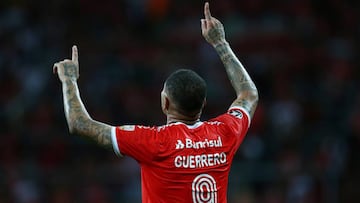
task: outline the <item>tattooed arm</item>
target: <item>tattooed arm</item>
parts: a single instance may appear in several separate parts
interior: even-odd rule
[[[252,118],[257,105],[258,99],[258,94],[257,89],[255,85],[246,70],[233,52],[227,41],[225,39],[225,34],[224,29],[222,23],[211,15],[208,3],[205,3],[204,9],[205,19],[201,19],[202,33],[204,37],[215,49],[219,55],[225,67],[228,76],[232,85],[235,90],[237,97],[231,106],[240,106],[246,109],[249,113]]]
[[[98,143],[106,148],[112,148],[111,135],[111,130],[112,126],[93,120],[89,115],[80,97],[79,90],[77,84],[77,80],[79,76],[79,71],[78,54],[77,47],[73,45],[72,52],[72,60],[67,59],[63,61],[54,64],[54,73],[57,73],[62,84],[65,115],[66,117],[70,133],[74,133],[88,137],[94,140]]]

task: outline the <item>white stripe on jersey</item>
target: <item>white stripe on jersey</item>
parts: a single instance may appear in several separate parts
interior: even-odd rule
[[[120,152],[117,141],[116,136],[116,127],[112,127],[111,132],[111,138],[113,149],[116,155],[121,157],[123,155]]]

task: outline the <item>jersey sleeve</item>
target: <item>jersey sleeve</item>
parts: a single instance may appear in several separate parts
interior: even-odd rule
[[[229,109],[227,113],[231,115],[236,118],[237,118],[237,121],[241,123],[241,124],[246,126],[246,128],[249,128],[251,123],[251,118],[249,113],[245,108],[238,106],[234,106],[230,108]]]
[[[219,121],[225,124],[233,135],[235,135],[241,138],[240,141],[244,137],[250,125],[251,120],[249,114],[244,108],[236,106],[233,106],[224,114],[214,119],[214,120]]]
[[[158,153],[160,142],[156,127],[149,127],[137,125],[126,125],[124,126],[112,127],[112,140],[113,148],[116,154],[120,156],[125,155],[132,157],[139,162],[148,162],[152,160],[156,155]]]

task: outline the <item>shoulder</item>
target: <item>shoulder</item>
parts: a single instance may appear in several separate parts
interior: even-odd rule
[[[228,135],[245,135],[250,125],[250,117],[248,112],[244,108],[235,106],[230,108],[229,107],[228,111],[214,118],[209,120],[210,121],[206,122],[212,125],[218,125],[218,131],[225,133]]]
[[[208,122],[214,124],[220,123],[224,123],[226,124],[234,122],[239,123],[246,123],[249,125],[246,127],[249,127],[250,123],[250,116],[248,111],[242,107],[234,106],[230,108],[229,107],[228,111],[214,118],[209,120]]]

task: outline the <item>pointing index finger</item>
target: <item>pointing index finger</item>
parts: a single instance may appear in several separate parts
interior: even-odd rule
[[[209,4],[207,1],[204,6],[204,11],[205,19],[207,20],[211,20],[211,15],[210,11]]]
[[[75,44],[72,48],[72,61],[77,64],[78,64],[78,52],[77,47]]]

